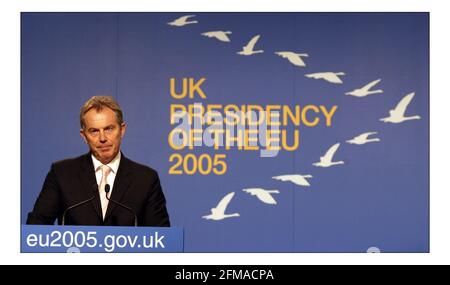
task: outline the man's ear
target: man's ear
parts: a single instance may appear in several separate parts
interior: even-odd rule
[[[80,129],[80,136],[81,136],[87,145],[87,142],[88,144],[87,139],[84,133],[83,129]]]
[[[126,128],[126,124],[124,123],[122,123],[120,127],[121,134],[121,138],[123,138],[125,134]]]

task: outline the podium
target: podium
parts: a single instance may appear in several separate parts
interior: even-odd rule
[[[110,226],[69,226],[39,225],[21,225],[21,253],[82,253],[86,252],[95,253],[126,253],[165,252],[183,252],[184,248],[184,234],[183,229],[170,227],[132,227]]]

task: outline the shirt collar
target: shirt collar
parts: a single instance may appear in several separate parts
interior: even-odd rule
[[[116,175],[120,163],[121,157],[121,152],[119,151],[115,158],[109,163],[107,164],[106,165],[110,167],[113,173],[114,172]],[[95,171],[97,171],[99,167],[103,165],[98,159],[97,160],[93,154],[91,154],[91,156],[94,166]]]

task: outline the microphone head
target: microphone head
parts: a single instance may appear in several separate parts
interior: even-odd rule
[[[110,186],[111,185],[107,184],[105,186],[105,193],[108,194],[110,190]]]

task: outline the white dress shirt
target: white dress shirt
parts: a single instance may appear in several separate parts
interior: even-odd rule
[[[110,192],[108,196],[109,197],[111,197],[113,189],[114,182],[116,177],[118,168],[120,163],[121,156],[121,152],[119,151],[115,158],[109,163],[105,165],[110,167],[111,171],[107,177],[107,182],[110,186]],[[97,159],[96,159],[94,155],[91,155],[94,166],[97,185],[101,185],[100,184],[102,177],[102,171],[100,167],[100,166],[104,165]]]

